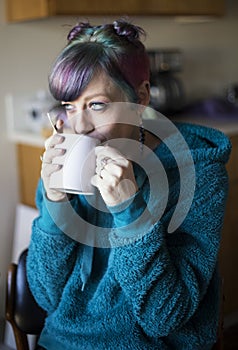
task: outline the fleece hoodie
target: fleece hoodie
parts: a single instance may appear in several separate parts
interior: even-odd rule
[[[188,350],[203,350],[210,349],[216,340],[219,314],[219,274],[217,270],[217,264],[228,184],[228,180],[225,165],[229,157],[230,149],[230,142],[224,134],[214,129],[186,124],[177,124],[178,130],[186,141],[194,166],[194,173],[188,169],[188,154],[180,149],[176,137],[168,136],[177,150],[172,152],[166,139],[153,152],[159,162],[160,172],[155,165],[155,159],[151,157],[151,172],[134,164],[134,170],[139,190],[130,200],[116,207],[103,209],[90,203],[85,196],[75,196],[70,202],[54,203],[47,200],[41,180],[38,187],[36,198],[40,216],[33,222],[32,235],[27,258],[27,269],[29,285],[38,304],[48,312],[44,328],[40,337],[39,344],[49,350],[120,350],[127,349],[138,350],[167,349]],[[179,202],[184,219],[171,229],[170,224]],[[194,185],[185,196],[181,196],[182,191],[181,166],[188,177],[184,184],[185,192],[194,179]],[[154,180],[159,172],[163,181]],[[103,237],[104,229],[107,233],[107,240]],[[100,194],[94,197],[100,202]],[[84,219],[77,222],[76,216]]]

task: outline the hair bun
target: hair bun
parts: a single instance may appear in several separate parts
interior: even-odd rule
[[[93,27],[88,23],[90,22],[81,22],[77,24],[77,25],[72,28],[67,37],[67,40],[70,42],[74,40],[78,35],[84,33],[86,29],[90,29]]]
[[[130,40],[135,40],[139,39],[140,35],[142,34],[144,35],[145,33],[143,29],[128,22],[124,20],[116,20],[118,21],[114,21],[113,24],[115,30],[118,35],[127,37],[129,41]]]

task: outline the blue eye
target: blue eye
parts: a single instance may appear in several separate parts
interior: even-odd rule
[[[77,109],[74,105],[70,104],[67,104],[67,103],[61,106],[63,107],[66,117],[67,115],[67,118],[71,118],[77,114],[78,112],[77,113]]]
[[[107,105],[106,103],[102,102],[92,102],[89,104],[89,108],[94,111],[102,111],[106,109]]]
[[[66,112],[70,112],[75,110],[75,107],[73,105],[69,104],[64,104],[63,106]]]

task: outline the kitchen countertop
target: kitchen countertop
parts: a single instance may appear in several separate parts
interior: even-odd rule
[[[184,107],[185,108],[176,114],[176,120],[180,121],[179,120],[196,124],[204,125],[210,127],[221,130],[221,131],[230,136],[238,133],[238,105],[227,100],[222,97],[214,96],[215,97],[206,98],[199,101],[195,101],[191,103]]]
[[[194,124],[202,125],[214,128],[219,130],[226,134],[226,135],[231,136],[237,134],[238,134],[238,115],[236,121],[233,117],[233,119],[226,119],[228,120],[222,119],[216,119],[212,118],[208,119],[209,118],[189,117],[180,117],[172,118],[173,121],[177,121],[186,122]]]
[[[13,131],[8,133],[8,139],[13,142],[17,144],[26,144],[32,146],[40,147],[44,147],[45,139],[40,135],[36,133],[27,131]]]

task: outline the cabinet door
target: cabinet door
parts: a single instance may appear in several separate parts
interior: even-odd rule
[[[17,144],[18,166],[19,183],[20,193],[20,202],[23,204],[28,205],[35,208],[35,196],[37,184],[39,180],[40,176],[41,166],[40,155],[43,153],[44,149],[39,147],[29,146],[31,145]]]
[[[215,15],[219,16],[225,14],[225,1],[223,0],[198,0],[200,1],[194,0],[181,0],[179,1],[175,1],[176,3],[177,14],[180,15]]]
[[[224,291],[225,299],[224,310],[225,314],[233,313],[238,311],[238,280],[237,276],[238,256],[237,252],[238,242],[237,228],[238,224],[238,165],[237,161],[238,157],[238,135],[231,137],[232,147],[231,157],[230,158],[227,166],[229,177],[229,190],[226,208],[226,212],[224,222],[220,255],[221,269],[221,273],[224,280]]]
[[[21,21],[42,18],[49,16],[51,12],[51,8],[49,0],[6,0],[7,19],[9,22],[14,21]]]
[[[170,0],[125,0],[117,1],[112,4],[111,0],[89,0],[66,0],[6,0],[7,12],[7,19],[9,22],[14,21],[20,21],[29,20],[47,17],[53,15],[108,15],[114,15],[118,16],[127,15],[224,15],[225,11],[225,0]]]
[[[224,0],[178,0],[149,0],[145,1],[135,0],[123,0],[112,3],[111,0],[92,0],[89,2],[86,0],[67,0],[69,1],[61,0],[56,0],[55,7],[56,14],[65,14],[72,15],[76,14],[89,15],[220,15],[224,14]]]
[[[238,280],[237,276],[238,256],[237,252],[238,242],[237,228],[238,226],[238,218],[237,214],[238,210],[238,180],[231,183],[228,198],[226,209],[226,213],[224,222],[224,226],[222,239],[220,256],[221,268],[221,273],[224,280],[224,293],[225,297],[224,308],[224,313],[229,314],[234,313],[238,311]]]
[[[63,0],[56,0],[56,14],[65,14],[72,15],[76,14],[89,15],[150,15],[170,14],[175,12],[175,7],[176,1],[160,0],[149,0],[145,1],[135,0],[127,0],[117,1],[112,4],[111,0],[93,0],[89,2],[84,0],[79,1],[77,0],[69,0],[66,2]]]

